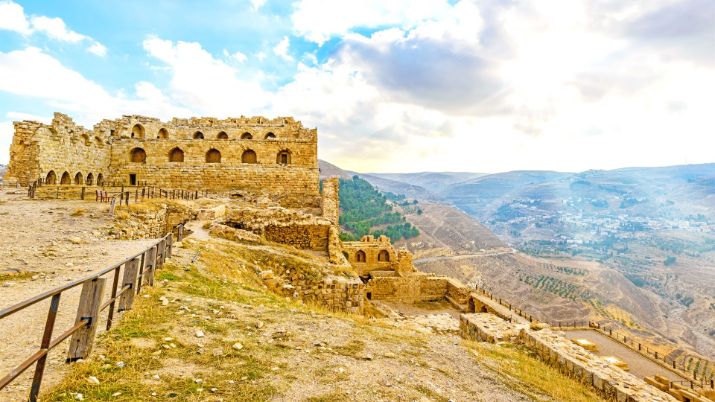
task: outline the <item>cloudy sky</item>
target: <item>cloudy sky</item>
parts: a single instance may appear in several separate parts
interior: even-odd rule
[[[465,171],[492,172],[522,169],[577,170],[715,162],[715,0],[588,1],[584,0],[389,0],[337,0],[180,2],[164,0],[80,1],[0,1],[0,163],[8,163],[13,120],[31,119],[49,122],[54,110],[67,113],[89,128],[102,118],[116,118],[126,113],[161,117],[265,115],[269,117],[290,115],[319,130],[319,156],[342,167],[362,171]]]

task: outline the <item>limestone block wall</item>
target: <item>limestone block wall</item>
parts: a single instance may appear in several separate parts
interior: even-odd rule
[[[244,190],[260,195],[265,195],[285,206],[303,208],[321,208],[317,154],[317,130],[304,128],[301,123],[289,118],[240,117],[220,120],[213,118],[174,119],[168,122],[144,116],[125,116],[116,120],[103,120],[91,130],[78,126],[67,116],[56,112],[51,125],[28,121],[16,122],[7,177],[17,179],[21,185],[26,185],[41,177],[56,183],[94,184],[104,181],[122,185],[144,184],[153,186],[215,191]]]
[[[407,276],[379,276],[373,277],[368,281],[366,289],[369,299],[374,300],[378,300],[393,301],[405,303],[413,303],[444,300],[448,292],[448,278],[444,277],[439,277],[423,273],[415,273]]]
[[[339,311],[358,314],[364,313],[365,293],[365,285],[357,278],[330,277],[314,280],[305,278],[292,281],[290,285],[282,286],[278,292],[286,296],[299,299],[304,302],[317,304],[332,311]]]
[[[163,204],[159,203],[141,204],[136,204],[128,208],[120,208],[115,211],[112,232],[116,239],[128,240],[152,238],[158,238],[165,235],[180,223],[184,223],[195,218],[197,214],[190,207],[179,202],[169,202]]]
[[[381,236],[377,239],[370,235],[362,237],[360,241],[347,242],[343,242],[344,255],[350,263],[358,272],[362,276],[368,275],[371,271],[380,270],[390,270],[397,271],[399,263],[398,255],[387,236]]]
[[[278,243],[290,245],[300,249],[308,249],[318,251],[328,251],[328,245],[330,225],[311,224],[298,224],[294,225],[269,225],[264,229],[263,234],[266,240]]]
[[[654,402],[677,401],[671,396],[666,394],[633,375],[611,365],[599,357],[574,344],[564,337],[548,329],[537,331],[522,329],[519,334],[519,340],[534,351],[542,360],[557,368],[564,373],[592,386],[603,395],[610,399],[620,401],[633,401]]]
[[[76,125],[69,117],[56,112],[50,125],[28,121],[14,123],[15,133],[11,147],[10,162],[6,176],[16,178],[21,185],[26,185],[41,177],[50,182],[69,184],[74,183],[78,184],[97,183],[108,175],[110,145],[106,136],[102,133],[96,133]]]
[[[333,223],[337,228],[339,225],[339,178],[333,177],[323,180],[322,185],[322,215]]]

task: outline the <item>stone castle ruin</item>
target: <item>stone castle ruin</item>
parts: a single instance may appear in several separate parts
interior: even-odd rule
[[[71,118],[56,112],[50,125],[32,121],[14,122],[15,133],[10,151],[10,161],[6,175],[6,183],[18,182],[23,187],[40,178],[45,184],[135,186],[160,186],[193,190],[207,190],[220,191],[243,190],[266,195],[288,207],[319,207],[317,146],[317,130],[304,128],[301,123],[287,116],[270,120],[263,117],[217,119],[208,117],[184,119],[175,118],[166,123],[154,118],[133,115],[114,120],[103,120],[89,130],[74,123]]]
[[[523,343],[544,360],[570,375],[590,384],[604,395],[625,401],[662,401],[681,400],[705,401],[688,395],[656,381],[646,382],[611,366],[600,358],[571,344],[563,335],[535,323],[508,307],[450,278],[416,271],[409,250],[395,248],[388,237],[365,236],[358,241],[342,242],[339,237],[339,183],[337,177],[320,181],[317,154],[317,130],[305,128],[291,117],[268,119],[262,117],[173,119],[168,122],[136,115],[102,121],[89,130],[77,125],[66,115],[56,113],[50,125],[32,121],[16,122],[6,182],[27,186],[39,181],[45,187],[81,187],[83,196],[85,187],[137,187],[161,187],[190,190],[212,191],[210,199],[184,203],[169,199],[159,209],[130,209],[115,218],[115,232],[118,238],[141,238],[161,236],[177,224],[192,220],[204,221],[209,236],[240,244],[248,252],[270,251],[272,257],[255,264],[256,274],[267,288],[282,296],[320,305],[334,311],[381,316],[395,315],[388,304],[417,304],[438,301],[461,313],[460,330],[462,337],[478,341]]]

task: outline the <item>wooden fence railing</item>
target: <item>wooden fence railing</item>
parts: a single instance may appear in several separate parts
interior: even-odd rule
[[[129,205],[130,200],[133,196],[135,204],[140,200],[156,198],[175,199],[192,200],[208,196],[208,190],[190,190],[184,189],[162,188],[151,186],[147,186],[146,184],[133,186],[117,185],[113,183],[104,183],[96,185],[66,184],[46,184],[43,179],[39,178],[28,185],[28,198],[35,198],[38,188],[52,186],[56,189],[55,198],[60,198],[60,191],[66,189],[80,189],[79,199],[84,200],[93,190],[95,194],[95,201],[106,202],[111,202],[112,198],[120,205],[124,204]],[[111,187],[113,190],[106,189]]]
[[[68,362],[86,358],[91,352],[101,313],[107,310],[106,330],[110,329],[115,319],[115,312],[131,310],[135,295],[141,291],[142,286],[153,286],[155,271],[163,265],[166,258],[172,257],[173,233],[169,233],[143,251],[116,264],[87,276],[30,298],[0,311],[0,320],[17,313],[44,300],[50,299],[50,305],[39,349],[14,368],[6,375],[0,378],[0,391],[34,364],[35,370],[29,394],[29,400],[33,402],[37,400],[45,369],[48,353],[71,336],[67,358]],[[78,286],[82,286],[74,325],[67,329],[60,335],[53,338],[55,323],[58,314],[60,300],[63,293]],[[111,290],[109,299],[103,301],[104,292],[108,274],[112,277]],[[183,224],[177,226],[177,241],[183,240]]]
[[[685,366],[685,362],[681,362],[681,365],[676,364],[676,359],[668,359],[667,355],[658,352],[650,349],[647,345],[637,342],[633,337],[610,328],[603,327],[600,323],[588,321],[577,320],[551,321],[541,320],[555,328],[563,329],[592,328],[646,357],[657,362],[663,366],[672,370],[683,378],[690,378],[684,382],[689,384],[691,388],[695,389],[699,388],[704,389],[715,389],[715,380],[713,377],[707,378],[702,377],[698,378],[697,373],[689,370]],[[478,286],[474,288],[480,293],[521,316],[531,322],[539,320],[534,315],[530,314],[495,295],[489,291]]]

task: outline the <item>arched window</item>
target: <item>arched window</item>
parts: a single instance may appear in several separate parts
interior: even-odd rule
[[[62,175],[60,182],[60,184],[71,184],[71,180],[70,175],[69,173],[65,171]]]
[[[138,148],[133,148],[130,152],[130,161],[134,163],[146,163],[146,154],[144,150],[144,149],[137,147]]]
[[[168,132],[165,128],[161,128],[158,133],[158,134],[157,138],[163,139],[167,139],[169,136]]]
[[[228,134],[226,132],[222,131],[217,135],[217,139],[224,140],[228,140],[229,138]]]
[[[74,180],[74,184],[79,185],[79,184],[83,184],[83,176],[81,172],[79,172],[75,175]]]
[[[253,138],[251,133],[247,132],[244,132],[241,136],[240,138],[243,139],[251,139]]]
[[[143,139],[145,131],[143,126],[140,124],[135,124],[132,129],[131,137],[134,138],[138,138]]]
[[[291,163],[291,155],[290,151],[286,150],[281,150],[279,153],[278,151],[276,163],[278,164],[287,165]]]
[[[257,163],[257,157],[255,151],[249,149],[244,151],[241,157],[242,164],[243,163],[248,163],[253,164]]]
[[[94,183],[94,177],[92,173],[89,173],[87,176],[85,183],[88,185],[93,185]]]
[[[97,185],[100,186],[104,184],[103,180],[103,176],[100,172],[97,177]]]
[[[366,254],[363,250],[359,250],[356,254],[356,261],[359,262],[366,262]]]
[[[86,146],[90,146],[91,145],[91,141],[89,135],[85,134],[82,134],[82,138]]]
[[[378,261],[381,262],[389,262],[390,260],[390,256],[387,250],[381,250],[378,254]]]
[[[183,162],[184,160],[184,152],[179,148],[177,147],[172,149],[169,153],[169,162]]]
[[[54,171],[49,171],[45,179],[45,183],[48,184],[56,184],[57,180],[57,179],[56,175]]]
[[[211,148],[206,154],[206,162],[209,163],[220,163],[221,161],[221,154],[218,150]]]
[[[204,136],[202,132],[198,131],[196,131],[193,135],[193,139],[204,139]]]
[[[268,140],[271,139],[275,139],[276,137],[276,135],[272,132],[270,132],[266,134],[264,138]]]

